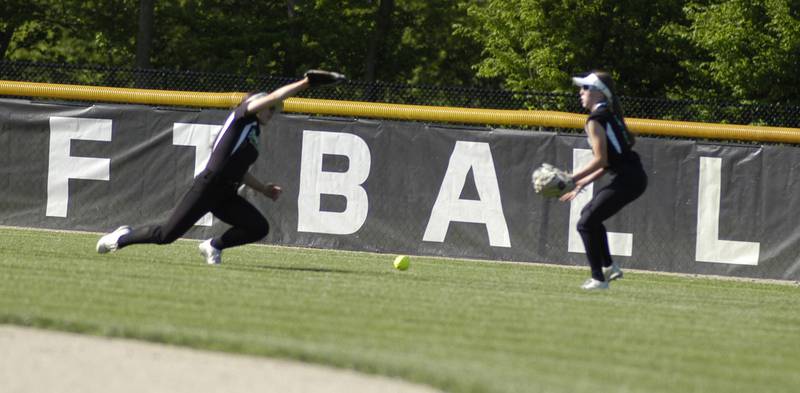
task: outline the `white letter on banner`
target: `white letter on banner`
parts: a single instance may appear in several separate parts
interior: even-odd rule
[[[723,263],[745,265],[758,265],[760,243],[739,241],[719,240],[719,224],[721,193],[721,167],[722,159],[713,157],[700,157],[698,196],[698,206],[696,252],[696,260],[702,262]]]
[[[356,135],[344,133],[313,131],[305,130],[303,135],[298,202],[298,232],[307,232],[337,234],[352,234],[359,230],[366,220],[369,208],[368,196],[362,185],[368,177],[371,165],[371,154],[365,141]],[[349,166],[347,172],[332,172],[323,170],[323,155],[336,155],[348,157]],[[321,194],[345,196],[347,206],[343,212],[321,211]]]
[[[490,245],[497,247],[511,247],[509,232],[503,212],[498,183],[490,147],[487,143],[458,141],[451,156],[440,190],[432,210],[430,218],[423,237],[423,241],[443,242],[451,221],[486,224]],[[459,199],[470,169],[472,169],[479,200],[465,200]]]
[[[593,183],[590,183],[571,201],[568,238],[568,252],[577,253],[585,253],[585,249],[581,237],[577,230],[577,224],[580,218],[580,214],[585,205],[593,198]],[[628,256],[632,255],[633,242],[631,233],[625,233],[607,232],[607,236],[609,244],[609,252],[613,255]],[[573,173],[585,165],[592,159],[593,155],[592,151],[588,149],[573,149]]]
[[[222,127],[217,125],[182,123],[175,123],[173,126],[173,145],[190,146],[195,146],[194,173],[195,177],[204,169],[210,157],[213,143]],[[199,219],[195,225],[204,226],[212,226],[212,214],[208,213]]]
[[[71,140],[111,141],[112,129],[112,120],[108,119],[54,117],[50,118],[49,164],[48,172],[46,216],[61,217],[67,217],[67,211],[69,198],[68,179],[103,180],[108,182],[110,169],[110,158],[70,157],[70,148]]]

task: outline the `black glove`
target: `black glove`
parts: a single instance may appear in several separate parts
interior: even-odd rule
[[[342,74],[339,73],[321,70],[309,70],[303,75],[308,78],[311,87],[315,87],[330,84],[334,84],[342,82],[346,80],[346,77]]]

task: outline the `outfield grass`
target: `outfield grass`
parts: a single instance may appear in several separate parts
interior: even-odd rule
[[[409,271],[394,271],[390,255],[254,246],[225,250],[222,266],[205,266],[197,252],[197,242],[183,240],[168,246],[135,246],[107,256],[93,252],[98,235],[10,229],[0,229],[0,322],[109,336],[126,337],[230,352],[291,358],[397,377],[455,392],[796,392],[800,383],[800,287],[792,285],[696,278],[629,272],[607,292],[587,293],[578,289],[589,270],[415,257]]]

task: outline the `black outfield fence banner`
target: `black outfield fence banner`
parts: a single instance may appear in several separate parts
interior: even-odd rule
[[[530,181],[532,170],[544,161],[572,171],[592,157],[585,137],[547,132],[438,126],[420,123],[327,118],[285,115],[276,117],[262,135],[262,155],[252,171],[258,178],[284,186],[283,196],[275,203],[246,189],[242,192],[267,216],[273,230],[264,242],[283,245],[558,264],[585,265],[584,249],[574,226],[581,208],[607,179],[592,185],[570,204],[542,198],[534,193]],[[0,225],[105,232],[124,224],[136,226],[164,221],[187,188],[197,168],[202,167],[228,112],[220,110],[186,110],[127,105],[76,105],[0,99],[0,137],[3,165]],[[793,146],[737,145],[639,137],[637,147],[649,176],[649,188],[640,198],[606,223],[612,253],[625,267],[650,270],[760,278],[800,280],[800,231],[794,217],[800,210],[800,149]],[[210,237],[226,224],[206,216],[187,235],[193,238]]]

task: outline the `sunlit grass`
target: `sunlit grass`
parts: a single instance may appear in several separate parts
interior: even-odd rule
[[[180,241],[168,246],[135,246],[104,256],[93,251],[98,235],[13,229],[0,229],[0,322],[93,334],[140,339],[221,351],[290,358],[398,377],[455,392],[794,392],[800,384],[800,288],[792,285],[662,275],[630,272],[607,292],[587,293],[578,289],[588,270],[546,266],[413,257],[410,270],[401,273],[392,267],[393,255],[259,246],[246,246],[225,251],[221,266],[206,266],[197,252],[197,241]]]

